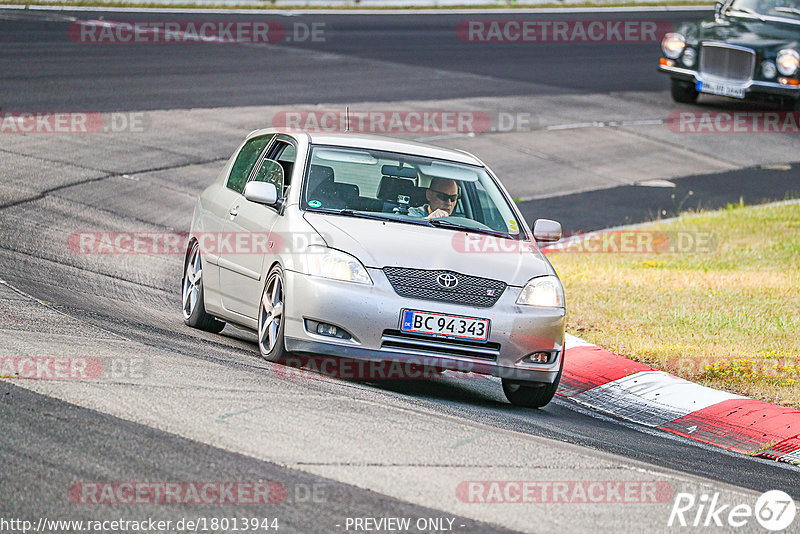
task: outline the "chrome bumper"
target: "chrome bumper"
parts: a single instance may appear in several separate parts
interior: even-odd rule
[[[752,80],[743,84],[746,94],[750,93],[769,94],[783,96],[800,96],[800,86],[793,86],[785,85],[775,82],[770,82],[758,80]],[[678,67],[670,67],[663,65],[659,65],[659,71],[669,74],[671,77],[696,83],[703,80],[699,72],[694,70]]]

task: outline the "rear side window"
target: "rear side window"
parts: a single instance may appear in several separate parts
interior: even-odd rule
[[[274,134],[254,138],[247,141],[240,151],[232,167],[227,184],[228,188],[242,194],[244,187],[251,172],[261,153],[274,136]]]

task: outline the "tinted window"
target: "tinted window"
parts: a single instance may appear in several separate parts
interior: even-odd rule
[[[283,170],[281,181],[283,187],[278,187],[278,192],[279,196],[285,196],[286,192],[291,181],[291,177],[297,154],[296,147],[287,141],[278,140],[270,149],[267,157],[271,160],[275,161],[280,165]],[[273,180],[266,180],[263,178],[254,178],[261,181],[271,181],[276,182]],[[274,176],[274,170],[267,174]]]
[[[275,184],[279,197],[282,193],[284,182],[284,171],[282,165],[275,161],[266,159],[262,161],[262,162],[258,170],[253,177],[253,181],[260,181]]]
[[[265,147],[275,135],[260,136],[247,141],[239,153],[232,167],[227,184],[228,188],[241,194],[255,163]]]

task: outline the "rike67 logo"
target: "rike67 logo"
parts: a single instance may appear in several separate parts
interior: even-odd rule
[[[754,506],[742,503],[738,504],[725,503],[720,498],[720,494],[716,492],[712,495],[702,494],[699,498],[690,493],[677,493],[668,521],[668,526],[693,527],[729,527],[738,528],[751,525],[754,518],[762,528],[771,531],[783,531],[793,524],[797,512],[796,505],[791,496],[781,490],[771,490],[760,495]]]

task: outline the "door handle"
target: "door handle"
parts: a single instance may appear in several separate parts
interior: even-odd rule
[[[230,208],[229,213],[232,217],[234,217],[238,215],[238,206],[235,206]]]

